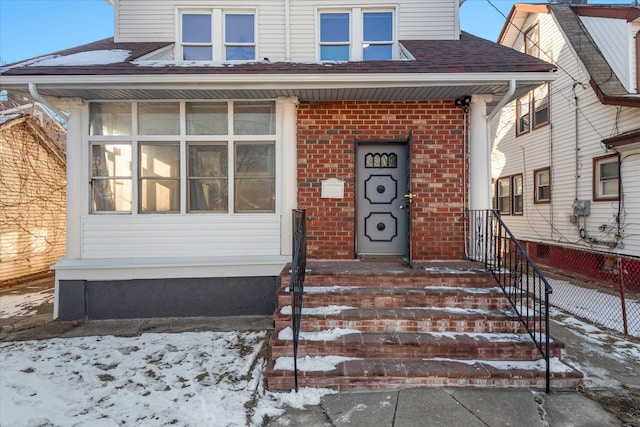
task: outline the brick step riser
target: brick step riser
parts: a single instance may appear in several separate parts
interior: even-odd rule
[[[380,390],[402,388],[429,387],[459,387],[492,388],[500,389],[507,388],[530,389],[544,390],[546,382],[544,377],[536,378],[454,378],[440,377],[413,377],[409,378],[403,377],[330,377],[316,378],[299,375],[298,380],[299,387],[327,388],[340,391],[357,390]],[[268,379],[268,389],[272,391],[288,391],[294,389],[294,381],[293,374],[289,377],[274,377]],[[575,389],[579,384],[579,379],[573,378],[557,378],[551,380],[551,389],[556,390],[562,390]]]
[[[438,347],[416,346],[407,345],[367,346],[313,345],[300,343],[298,350],[298,357],[311,356],[340,356],[373,359],[387,359],[391,358],[404,359],[445,358],[459,360],[506,360],[533,361],[541,359],[541,355],[533,344],[522,344],[518,346],[502,346],[495,348],[481,348],[470,346],[451,346],[444,348]],[[272,347],[272,357],[291,357],[293,353],[293,346],[289,343],[278,345],[274,343]],[[560,349],[553,349],[552,357],[560,357]]]
[[[394,308],[417,307],[442,307],[489,310],[510,309],[511,305],[504,296],[484,297],[480,295],[427,295],[395,295],[391,296],[330,294],[304,294],[303,307],[313,308],[333,305],[348,306],[358,308]],[[291,293],[280,293],[278,297],[278,303],[280,307],[291,305]]]
[[[453,275],[438,277],[421,276],[417,277],[406,276],[402,277],[390,276],[333,276],[307,275],[304,282],[305,286],[340,287],[376,287],[399,288],[411,288],[434,287],[442,286],[447,287],[489,288],[496,286],[496,282],[492,275],[484,275],[464,276]],[[289,286],[290,279],[288,275],[281,275],[281,287],[285,288]]]
[[[387,319],[371,319],[367,320],[359,319],[310,319],[302,317],[300,331],[315,332],[337,328],[357,330],[361,332],[393,332],[398,333],[403,332],[418,333],[441,332],[476,333],[516,333],[521,334],[527,332],[521,322],[517,320],[465,320],[441,319],[433,320],[429,319],[411,320]],[[275,319],[275,329],[276,333],[287,327],[291,327],[291,320],[286,318]]]

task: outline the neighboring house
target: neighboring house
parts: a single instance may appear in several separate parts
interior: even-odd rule
[[[556,80],[537,88],[512,102],[494,119],[493,169],[495,204],[507,224],[537,262],[589,277],[619,282],[617,256],[640,257],[640,7],[634,6],[555,4],[518,4],[513,7],[499,39],[500,43],[556,64],[558,69]],[[640,287],[640,259],[629,258],[625,270],[629,277],[623,278],[626,284]]]
[[[0,75],[2,89],[45,98],[69,113],[67,244],[66,256],[56,264],[56,315],[63,319],[122,317],[273,314],[278,275],[291,257],[291,220],[293,208],[308,209],[308,258],[350,260],[363,256],[403,257],[407,260],[460,259],[465,257],[465,208],[487,209],[491,207],[488,119],[501,105],[554,78],[555,65],[459,31],[459,0],[406,0],[396,3],[358,0],[347,5],[340,1],[302,2],[263,0],[255,3],[181,0],[120,0],[115,3],[115,37],[5,67]]]
[[[12,101],[0,102],[0,285],[14,283],[20,279],[48,272],[53,264],[65,254],[66,170],[64,147],[65,130],[50,115],[48,111],[38,104],[22,103],[16,106]]]

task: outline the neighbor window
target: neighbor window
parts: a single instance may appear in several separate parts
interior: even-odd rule
[[[389,60],[394,59],[395,34],[394,29],[394,12],[389,10],[371,10],[354,8],[349,10],[323,11],[319,12],[319,60],[324,61],[356,61]]]
[[[550,198],[551,187],[550,176],[550,168],[545,168],[543,169],[539,169],[534,171],[534,203],[549,203],[551,199]]]
[[[529,94],[524,95],[516,100],[516,106],[517,126],[516,131],[517,135],[528,133],[530,130],[530,104],[529,100],[530,98]]]
[[[497,186],[496,190],[497,194],[497,208],[501,214],[510,214],[510,200],[511,196],[510,191],[510,177],[502,178],[497,180]]]
[[[276,205],[276,117],[275,103],[271,101],[232,101],[228,102],[174,102],[90,103],[88,136],[91,156],[91,213],[132,213],[139,214],[162,213],[274,213]]]
[[[519,175],[514,175],[512,178],[511,188],[512,190],[512,214],[523,214],[523,175]]]
[[[517,119],[516,130],[516,135],[520,135],[525,134],[542,126],[548,124],[550,119],[549,100],[549,87],[547,83],[541,85],[532,91],[521,97],[516,100],[516,115]]]
[[[524,33],[524,43],[525,53],[534,57],[539,58],[540,49],[539,44],[540,39],[539,30],[539,26],[536,24]]]
[[[617,155],[609,155],[596,158],[593,159],[594,180],[593,198],[595,201],[604,200],[617,200],[619,197],[619,164]]]
[[[256,56],[255,23],[255,14],[251,11],[224,10],[220,9],[200,10],[193,10],[185,9],[180,12],[180,43],[178,43],[180,50],[177,54],[182,60],[195,61],[220,61],[255,60]]]

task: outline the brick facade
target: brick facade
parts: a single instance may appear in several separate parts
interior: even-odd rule
[[[464,257],[464,117],[461,110],[448,101],[406,102],[353,101],[301,103],[298,108],[297,136],[298,142],[298,207],[307,209],[309,222],[307,231],[308,257],[318,259],[351,259],[355,258],[356,191],[355,140],[384,140],[405,139],[413,129],[412,158],[412,190],[417,196],[413,205],[412,232],[413,258],[417,260],[460,259]],[[345,199],[321,199],[321,182],[329,178],[337,178],[345,181]]]

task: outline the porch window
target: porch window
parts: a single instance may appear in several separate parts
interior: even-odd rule
[[[523,214],[523,175],[515,175],[512,177],[512,181],[511,185],[513,197],[512,198],[512,213],[515,215],[519,215]]]
[[[550,198],[551,185],[550,178],[550,168],[542,168],[534,171],[534,203],[549,203],[551,199]]]
[[[92,212],[100,213],[105,212],[131,212],[132,204],[132,190],[131,145],[127,143],[103,143],[91,145],[91,179],[90,183],[91,195],[91,206]]]
[[[593,198],[596,201],[605,200],[609,201],[614,200],[618,200],[619,196],[619,169],[618,156],[614,154],[595,158],[593,160],[594,181]]]
[[[275,144],[268,142],[262,143],[236,143],[235,148],[235,212],[273,212],[275,208]]]
[[[140,150],[139,155],[140,175],[139,179],[140,187],[140,213],[180,212],[180,156],[178,143],[143,143],[139,146]]]
[[[276,107],[273,101],[231,101],[227,102],[94,102],[89,105],[89,124],[88,135],[91,157],[91,187],[90,191],[91,213],[130,213],[137,214],[160,213],[274,213],[276,208]]]
[[[188,190],[189,194],[189,211],[228,212],[228,150],[227,145],[215,144],[190,144],[188,148],[189,166],[188,178],[189,182]]]
[[[501,214],[510,214],[510,196],[511,198],[510,189],[510,177],[502,178],[497,180],[497,200],[498,204],[497,208]]]
[[[242,61],[255,60],[256,56],[255,21],[255,12],[251,10],[225,10],[217,9],[182,9],[179,14],[180,18],[179,42],[177,46],[176,57],[189,61]]]
[[[318,55],[320,61],[355,61],[390,60],[394,59],[397,42],[395,34],[394,21],[395,11],[387,9],[372,9],[351,8],[341,10],[321,11],[318,18],[319,32],[319,51]]]

